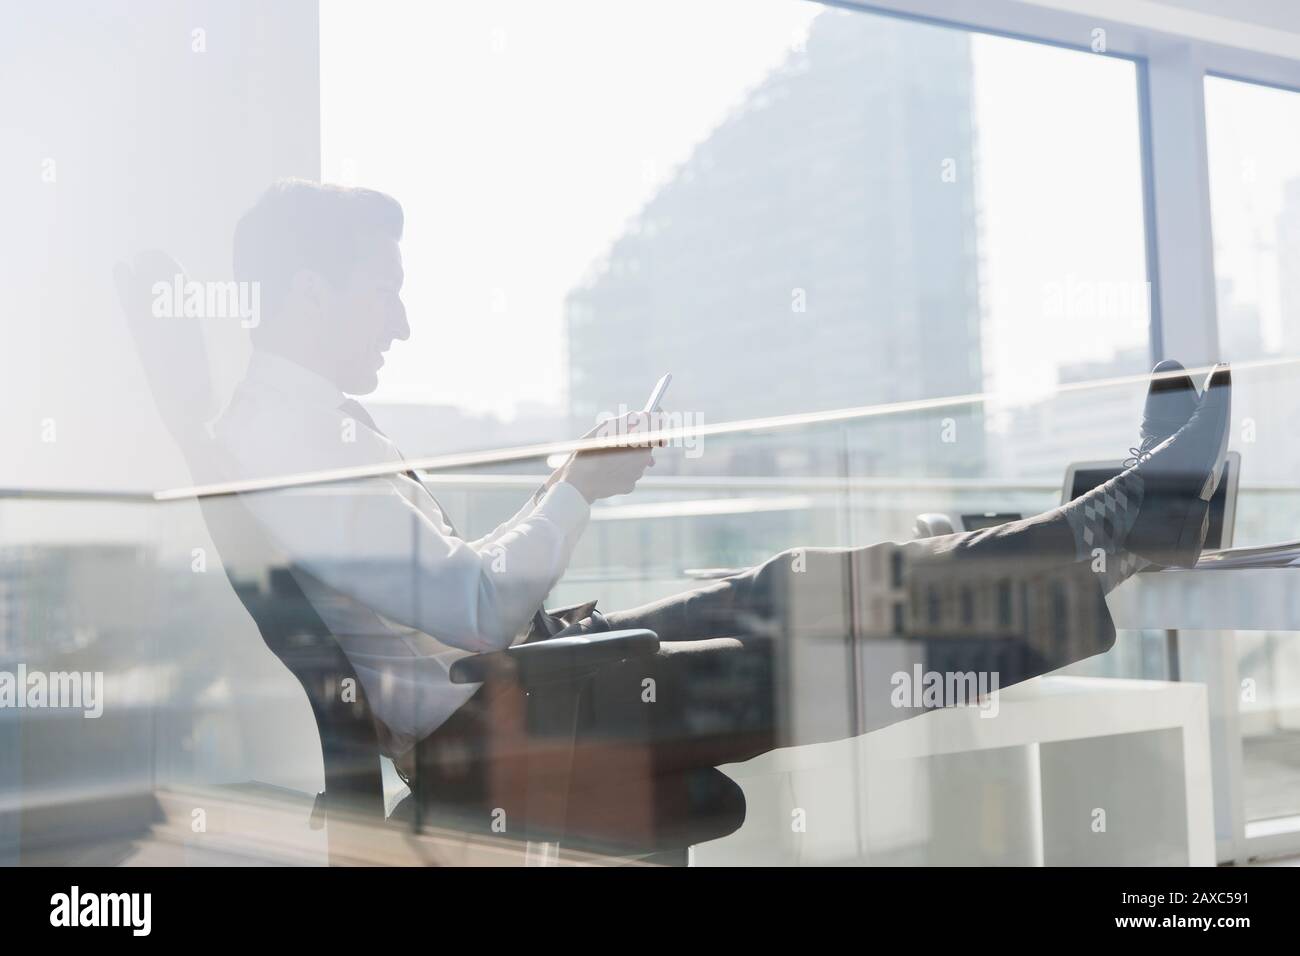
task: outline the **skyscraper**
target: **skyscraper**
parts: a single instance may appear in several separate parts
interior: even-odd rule
[[[814,19],[805,47],[794,51],[703,141],[566,301],[569,411],[579,426],[636,399],[663,371],[675,373],[668,405],[714,422],[979,392],[982,378],[969,38],[963,33],[904,21],[829,11]],[[843,428],[784,431],[716,444],[706,456],[709,471],[823,473],[847,454],[855,474],[975,474],[983,465],[984,429],[978,406],[931,413],[868,420]],[[942,419],[952,417],[958,440],[941,437]]]

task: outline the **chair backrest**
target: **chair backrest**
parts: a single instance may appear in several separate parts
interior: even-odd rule
[[[256,625],[266,645],[299,681],[309,701],[321,740],[327,809],[382,820],[385,811],[378,741],[366,695],[344,651],[305,595],[301,582],[307,576],[278,552],[237,495],[200,498],[200,509],[234,591]],[[164,424],[180,450],[195,483],[214,482],[231,473],[206,429],[218,411],[202,329],[197,321],[155,317],[150,303],[156,282],[184,282],[184,270],[163,252],[145,252],[114,268],[114,277],[122,307],[154,400]],[[258,555],[252,574],[241,574],[237,556],[251,549]]]
[[[210,370],[202,328],[197,320],[156,316],[153,309],[154,289],[158,283],[172,284],[186,281],[181,266],[167,254],[157,251],[145,251],[136,255],[130,263],[119,263],[114,267],[113,274],[119,300],[157,410],[167,430],[182,452],[196,482],[204,480],[204,476],[193,473],[196,463],[191,458],[191,451],[219,410]]]

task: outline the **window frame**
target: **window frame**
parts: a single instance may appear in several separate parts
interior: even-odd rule
[[[894,17],[1130,60],[1137,72],[1147,271],[1150,288],[1150,349],[1152,363],[1172,355],[1189,364],[1206,365],[1218,359],[1219,347],[1205,105],[1205,79],[1213,76],[1300,93],[1300,36],[1253,23],[1244,25],[1241,34],[1259,45],[1235,45],[1021,0],[982,0],[978,5],[952,0],[816,0],[825,6]],[[1218,860],[1222,863],[1300,852],[1300,817],[1280,822],[1264,835],[1248,836],[1244,805],[1244,765],[1239,713],[1238,672],[1232,632],[1198,632],[1200,662],[1209,661],[1207,688],[1211,720],[1222,722],[1222,733],[1212,734],[1212,771]],[[1170,674],[1187,673],[1191,658],[1174,632],[1170,632]],[[1167,15],[1207,28],[1209,15],[1170,7]],[[1092,30],[1105,29],[1105,52],[1091,50]]]

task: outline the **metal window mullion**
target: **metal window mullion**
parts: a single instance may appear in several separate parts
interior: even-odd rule
[[[1176,358],[1188,365],[1205,365],[1220,359],[1217,320],[1204,93],[1204,62],[1195,46],[1188,43],[1172,43],[1150,53],[1144,67],[1143,95],[1145,163],[1149,180],[1148,242],[1152,271],[1152,333],[1154,358]]]

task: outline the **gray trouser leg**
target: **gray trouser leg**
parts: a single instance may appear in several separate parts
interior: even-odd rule
[[[1005,687],[1107,650],[1115,639],[1100,580],[1087,563],[1076,561],[1073,537],[1057,512],[990,529],[904,543],[833,549],[790,549],[749,570],[646,605],[606,615],[610,628],[649,627],[665,644],[656,660],[613,670],[599,679],[595,699],[613,728],[639,723],[661,738],[685,740],[702,728],[739,734],[751,750],[755,739],[777,746],[849,737],[953,701],[903,693],[919,675],[937,674],[952,687]],[[642,699],[649,678],[663,703],[676,705],[647,712]],[[706,654],[685,654],[684,643],[731,638]]]

